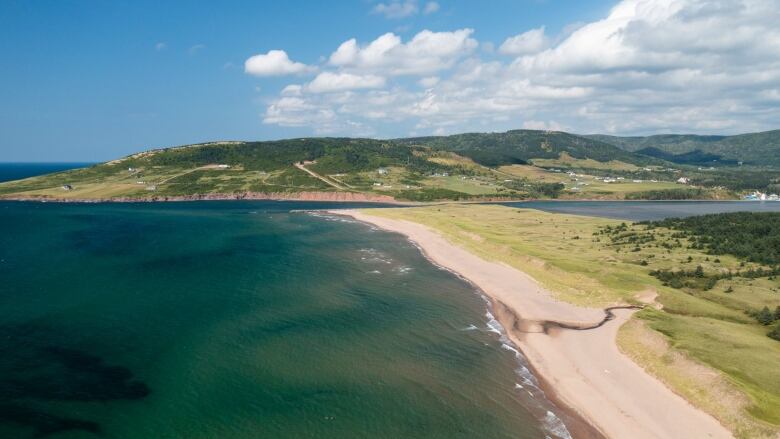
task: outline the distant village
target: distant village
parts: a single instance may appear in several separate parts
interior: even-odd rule
[[[768,194],[756,191],[752,193],[744,196],[742,200],[749,201],[780,201],[780,196],[777,194]]]

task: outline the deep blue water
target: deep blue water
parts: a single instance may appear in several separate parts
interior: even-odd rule
[[[56,162],[58,163],[0,163],[0,182],[15,180],[45,174],[63,171],[65,170],[89,166],[93,163],[82,162],[66,163]]]

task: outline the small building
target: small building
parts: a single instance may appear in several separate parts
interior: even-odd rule
[[[224,164],[220,164],[216,166],[221,169],[226,169],[230,168],[230,165]]]
[[[64,184],[63,186],[62,184],[62,189],[66,191],[69,191],[73,189],[73,187],[69,184]]]
[[[384,168],[380,168],[376,170],[379,175],[384,175],[388,174],[388,169]]]
[[[156,185],[151,185],[146,187],[146,190],[151,191],[156,191],[157,188]]]
[[[771,195],[767,197],[767,194],[757,191],[756,191],[751,194],[749,194],[743,197],[744,200],[751,201],[765,201],[769,199],[770,199]]]
[[[684,184],[688,184],[690,181],[690,179],[686,177],[680,177],[677,181],[677,183]]]

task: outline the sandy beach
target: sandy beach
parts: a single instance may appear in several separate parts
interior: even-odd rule
[[[605,310],[579,307],[557,300],[531,277],[508,265],[485,260],[451,243],[430,228],[416,223],[373,216],[354,210],[339,210],[331,213],[346,215],[386,230],[403,234],[418,245],[430,260],[461,275],[475,284],[493,301],[497,317],[507,331],[510,338],[526,357],[537,375],[554,393],[552,398],[576,413],[600,433],[609,438],[729,438],[733,435],[711,416],[695,408],[620,352],[616,343],[617,330],[635,312],[630,309],[613,309],[614,318],[605,321]],[[559,326],[579,328],[596,327],[592,329],[567,329]],[[580,433],[580,437],[587,437],[588,433]]]

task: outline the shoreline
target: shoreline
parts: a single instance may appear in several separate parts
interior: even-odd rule
[[[202,201],[239,201],[243,200],[272,201],[314,201],[337,202],[357,202],[400,205],[405,206],[447,204],[479,204],[549,202],[553,203],[578,202],[605,202],[650,203],[656,202],[671,203],[684,203],[688,202],[705,203],[709,202],[716,203],[727,202],[731,203],[758,204],[780,202],[771,200],[713,199],[657,200],[635,200],[592,198],[557,198],[553,199],[541,198],[519,199],[498,197],[473,200],[444,200],[420,202],[399,200],[389,195],[375,194],[368,194],[360,192],[337,192],[283,192],[269,193],[247,192],[234,194],[212,193],[185,195],[138,197],[80,198],[73,198],[57,197],[45,195],[5,196],[0,195],[0,201],[89,204],[108,203],[156,203]]]
[[[244,192],[235,194],[201,194],[173,196],[129,197],[95,198],[68,198],[44,196],[0,196],[0,201],[37,202],[70,203],[92,204],[97,203],[154,203],[200,201],[228,201],[251,200],[280,201],[319,201],[380,203],[401,205],[412,204],[399,201],[390,196],[382,195],[375,195],[353,192],[292,192],[288,193],[282,192],[269,193],[253,192]]]
[[[375,216],[354,210],[338,210],[329,213],[348,216],[381,229],[403,235],[418,246],[426,258],[466,279],[490,299],[497,318],[511,341],[522,352],[549,399],[570,416],[566,425],[575,437],[656,438],[691,437],[729,438],[733,435],[712,417],[694,407],[619,351],[615,340],[619,327],[629,319],[635,310],[584,308],[559,301],[528,275],[508,265],[487,261],[449,242],[435,231],[421,224]]]

